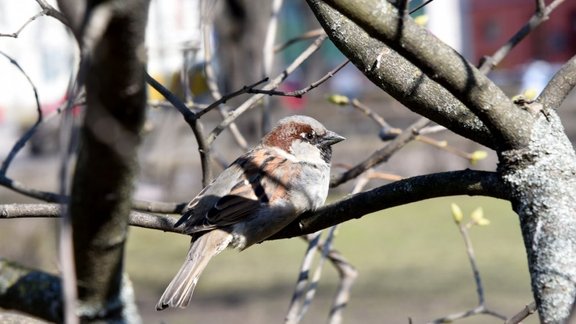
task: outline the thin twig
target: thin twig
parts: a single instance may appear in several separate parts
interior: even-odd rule
[[[320,258],[317,264],[311,279],[309,280],[300,311],[298,315],[296,323],[301,322],[305,314],[309,308],[315,296],[321,276],[324,264],[331,249],[332,242],[334,238],[336,230],[338,226],[337,225],[330,228],[327,236],[324,242],[324,245],[321,249]]]
[[[377,124],[382,128],[392,129],[392,127],[387,123],[383,117],[372,110],[372,109],[355,98],[350,103],[351,106],[370,118]]]
[[[468,153],[448,145],[446,141],[438,141],[432,138],[426,136],[423,134],[429,134],[438,132],[447,129],[443,126],[432,126],[421,129],[415,139],[420,142],[431,145],[437,148],[451,153],[468,160],[472,159],[471,153]],[[394,138],[402,133],[401,129],[393,127],[386,122],[383,117],[376,113],[369,107],[361,102],[357,99],[353,99],[350,103],[351,106],[369,117],[384,130],[386,130],[386,135],[390,135],[390,138]]]
[[[182,115],[187,123],[194,133],[198,146],[202,169],[202,176],[203,174],[202,183],[204,187],[210,182],[212,175],[210,163],[210,148],[205,139],[202,125],[195,114],[175,95],[152,77],[146,72],[146,82],[152,86],[157,91],[164,96],[164,98],[170,102]]]
[[[311,39],[323,35],[325,35],[325,31],[321,28],[319,28],[304,33],[291,39],[290,39],[284,43],[275,46],[274,48],[274,52],[277,53],[298,42]]]
[[[542,104],[545,109],[557,109],[564,102],[566,97],[570,94],[576,85],[576,54],[568,61],[562,67],[552,78],[548,83],[536,100],[536,102]]]
[[[38,190],[27,186],[23,184],[18,181],[5,176],[6,175],[0,175],[0,185],[13,191],[21,194],[25,196],[48,202],[57,202],[65,201],[69,198],[56,193]]]
[[[26,26],[36,19],[40,17],[45,15],[45,11],[43,9],[42,11],[29,18],[18,30],[12,33],[0,33],[0,37],[5,37],[18,38],[19,34],[23,31]]]
[[[305,50],[283,71],[266,85],[263,89],[266,90],[270,90],[274,89],[282,82],[298,67],[311,55],[318,50],[320,46],[326,38],[327,36],[324,35],[319,37]],[[207,144],[211,145],[219,134],[241,115],[246,111],[252,108],[264,95],[262,94],[255,94],[233,111],[231,111],[225,119],[216,127],[212,130],[207,139]]]
[[[300,301],[304,295],[309,278],[309,272],[314,258],[314,254],[320,241],[321,231],[314,233],[306,236],[306,240],[310,242],[303,259],[300,269],[299,274],[285,320],[285,324],[293,324],[298,323],[300,311],[302,307]]]
[[[498,318],[502,320],[506,320],[506,317],[492,310],[490,310],[486,307],[485,302],[484,290],[480,273],[476,259],[474,250],[469,233],[469,229],[475,224],[475,220],[471,220],[464,224],[460,218],[456,223],[465,245],[467,255],[473,274],[478,300],[478,305],[475,307],[469,310],[448,315],[429,322],[432,323],[448,323],[460,319],[480,314],[484,314]]]
[[[367,170],[377,165],[386,161],[399,150],[418,136],[418,131],[430,122],[427,118],[422,117],[408,127],[399,135],[391,141],[387,143],[384,147],[376,151],[368,158],[351,169],[333,178],[330,183],[331,187],[335,187],[358,176]]]
[[[28,19],[18,30],[12,33],[0,33],[0,37],[7,37],[18,38],[21,32],[32,22],[38,18],[42,16],[49,16],[54,18],[58,20],[65,25],[68,26],[68,22],[64,15],[54,8],[44,0],[35,0],[43,10]]]
[[[340,64],[335,68],[327,73],[322,77],[305,88],[289,92],[280,91],[276,90],[265,90],[252,88],[248,90],[248,93],[263,94],[270,95],[301,98],[303,95],[319,86],[332,77],[350,62],[347,58],[345,61]]]
[[[484,291],[481,277],[478,266],[476,260],[475,254],[470,237],[468,231],[468,226],[461,224],[459,224],[458,228],[460,232],[462,238],[463,238],[467,254],[470,264],[472,270],[477,292],[478,302],[479,305],[484,305],[485,299],[484,295]]]
[[[545,4],[544,1],[537,0],[536,11],[529,21],[500,48],[492,55],[483,57],[478,69],[481,73],[486,74],[492,70],[496,66],[510,53],[512,49],[543,22],[547,19],[550,14],[557,6],[561,4],[564,0],[555,0],[546,7],[542,8]]]
[[[262,50],[262,55],[263,61],[262,70],[263,76],[267,76],[272,75],[272,69],[274,61],[274,44],[277,34],[278,20],[283,1],[284,0],[272,0],[271,10]],[[261,134],[265,134],[269,132],[271,127],[270,104],[270,98],[264,96],[263,101],[263,105],[261,123],[260,128]]]
[[[43,10],[43,11],[45,15],[53,18],[59,21],[66,26],[70,27],[70,24],[67,18],[61,12],[57,10],[52,6],[45,0],[36,0],[36,1]]]
[[[420,5],[415,8],[414,8],[410,10],[410,14],[411,14],[421,9],[433,1],[435,0],[428,0],[424,2]]]
[[[301,267],[300,274],[293,296],[286,319],[286,323],[300,323],[309,308],[313,300],[318,287],[318,283],[321,277],[324,262],[327,258],[331,260],[339,272],[341,282],[333,303],[329,317],[329,322],[335,324],[341,322],[341,314],[349,298],[349,290],[357,275],[356,269],[351,272],[340,268],[340,264],[335,262],[330,256],[332,249],[332,243],[338,226],[336,225],[330,228],[327,237],[322,244],[319,239],[320,232],[305,236],[309,243],[308,249]],[[353,189],[352,194],[360,193],[370,180],[370,169],[359,178]],[[320,251],[320,258],[311,279],[308,278],[312,260],[312,256],[308,254],[314,247]],[[352,275],[352,279],[347,277]]]
[[[214,57],[212,53],[211,32],[211,28],[208,21],[210,14],[205,13],[204,17],[202,20],[202,27],[204,50],[204,57],[205,61],[204,70],[206,77],[207,84],[211,94],[214,99],[220,98],[199,113],[198,118],[215,107],[217,107],[220,114],[224,119],[227,115],[229,111],[223,104],[234,96],[227,97],[222,95],[219,89],[215,72],[213,67]],[[248,146],[247,142],[239,130],[236,124],[234,122],[228,127],[236,142],[242,149],[247,150]]]
[[[208,112],[217,107],[225,103],[229,100],[242,94],[249,93],[257,86],[269,81],[269,77],[265,77],[265,78],[247,86],[244,86],[240,89],[235,91],[219,97],[219,99],[208,105],[203,110],[199,111],[195,114],[195,118],[199,118]]]
[[[4,160],[0,169],[0,174],[5,175],[12,161],[18,153],[24,146],[30,138],[31,138],[42,121],[43,117],[41,106],[37,89],[35,85],[26,72],[22,68],[16,60],[4,53],[5,52],[0,51],[0,54],[9,60],[11,64],[15,66],[26,79],[30,85],[33,91],[36,105],[37,115],[37,119],[30,129],[27,130],[13,146],[5,160]]]
[[[535,302],[531,302],[531,303],[527,305],[519,312],[507,320],[506,320],[504,324],[517,324],[536,312],[537,312],[537,308]]]

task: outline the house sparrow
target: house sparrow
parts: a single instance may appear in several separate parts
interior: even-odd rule
[[[341,141],[345,138],[327,129],[315,119],[305,116],[292,116],[280,120],[273,130],[263,137],[259,145],[236,160],[205,188],[187,205],[182,216],[175,226],[185,225],[185,233],[192,235],[191,245],[186,260],[161,297],[156,307],[158,311],[170,307],[187,307],[200,275],[210,260],[228,246],[242,250],[256,243],[260,243],[279,231],[298,217],[304,211],[313,210],[324,204],[328,192],[330,173],[331,145]]]

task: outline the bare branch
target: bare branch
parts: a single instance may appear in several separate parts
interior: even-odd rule
[[[40,12],[31,17],[16,31],[12,33],[0,33],[0,37],[5,37],[18,38],[19,34],[23,31],[26,26],[36,19],[40,17],[45,15],[45,14],[44,10]]]
[[[302,34],[274,47],[274,51],[275,53],[279,52],[296,43],[301,41],[310,39],[315,38],[319,37],[317,36],[325,35],[325,33],[323,29],[319,28],[320,29],[315,29]]]
[[[566,63],[563,66],[554,76],[550,82],[549,82],[536,101],[544,106],[545,109],[557,109],[574,88],[576,85],[576,54]]]
[[[303,95],[319,86],[332,77],[343,68],[351,61],[346,60],[340,64],[335,68],[327,73],[322,77],[308,86],[304,88],[297,90],[289,92],[280,91],[276,90],[265,90],[252,88],[247,91],[249,93],[257,93],[261,94],[282,96],[291,97],[301,98]]]
[[[544,13],[546,6],[545,0],[536,0],[536,13],[541,16],[545,14]]]
[[[320,36],[305,50],[282,72],[268,83],[263,89],[266,90],[270,90],[274,89],[282,82],[298,67],[311,55],[316,52],[322,43],[326,38],[326,36]],[[246,111],[252,108],[259,100],[263,98],[264,94],[256,94],[242,104],[233,111],[229,113],[227,117],[210,133],[207,139],[208,145],[211,145],[219,134],[231,124],[232,122]]]
[[[527,23],[514,35],[510,39],[510,40],[499,49],[490,57],[483,57],[478,69],[482,73],[486,74],[492,70],[496,66],[510,53],[512,49],[543,22],[547,20],[549,15],[557,6],[561,4],[564,0],[555,0],[546,8],[544,0],[536,0],[537,6],[536,11]]]
[[[447,45],[409,19],[403,21],[400,29],[397,9],[391,4],[385,1],[371,0],[364,0],[352,3],[342,0],[329,0],[328,3],[374,37],[384,42],[419,68],[428,76],[441,85],[464,104],[476,115],[482,120],[503,147],[511,148],[523,146],[528,142],[532,118],[527,112],[517,108],[501,89],[480,72],[464,58]],[[372,10],[379,7],[381,10]]]
[[[439,124],[447,127],[459,134],[491,148],[496,148],[496,140],[489,130],[478,117],[473,114],[464,104],[436,82],[431,79],[413,64],[391,49],[387,45],[371,36],[367,32],[322,1],[311,0],[307,1],[314,13],[337,47],[375,84],[413,111],[434,121]],[[406,78],[407,74],[411,78]]]
[[[305,236],[305,240],[308,241],[308,247],[305,254],[300,268],[299,275],[292,297],[285,320],[285,324],[292,324],[299,323],[301,319],[302,303],[302,298],[303,298],[310,279],[309,274],[314,259],[314,255],[319,244],[320,243],[321,231],[316,232]]]
[[[465,152],[454,147],[448,145],[446,141],[438,141],[430,137],[426,136],[422,134],[428,134],[446,130],[446,128],[442,126],[433,126],[429,127],[426,127],[419,130],[415,140],[435,147],[439,149],[444,150],[455,155],[470,160],[472,163],[474,158],[473,154]],[[376,113],[369,107],[361,102],[357,99],[353,99],[350,103],[351,106],[372,119],[378,126],[382,128],[380,135],[382,140],[387,140],[395,138],[403,133],[401,129],[392,127],[385,121],[383,117]],[[344,101],[347,102],[348,98]]]
[[[484,290],[480,273],[477,263],[474,250],[472,244],[469,233],[469,229],[474,225],[476,220],[472,219],[468,222],[464,224],[460,219],[455,222],[463,239],[473,275],[475,283],[478,300],[478,306],[467,311],[453,314],[434,320],[429,323],[448,323],[460,319],[479,314],[486,314],[498,318],[502,320],[506,320],[506,317],[494,311],[488,309],[485,304]]]
[[[37,115],[37,119],[31,128],[26,131],[17,142],[13,146],[5,160],[4,160],[0,169],[0,175],[5,175],[12,161],[18,153],[24,146],[29,139],[31,138],[42,121],[43,117],[41,106],[37,89],[35,85],[26,72],[21,67],[16,60],[4,53],[5,52],[0,51],[0,54],[9,60],[11,64],[15,66],[26,79],[30,85],[33,91],[36,105]]]
[[[422,200],[439,197],[458,195],[480,195],[503,199],[508,199],[508,193],[501,183],[497,174],[492,172],[469,170],[463,170],[418,176],[401,180],[350,196],[342,200],[325,206],[313,212],[304,213],[300,218],[269,239],[279,239],[305,235],[352,219],[356,219],[373,212]],[[157,215],[133,211],[130,214],[130,225],[176,233],[182,233],[182,228],[173,228],[178,218],[173,216]],[[55,207],[50,204],[37,204],[37,206],[25,206],[25,209],[30,208],[34,209],[34,217],[54,217]],[[0,218],[17,217],[26,217],[25,212],[16,212],[17,208],[3,209],[7,205],[1,205],[0,210],[11,210],[13,214],[0,213]]]
[[[7,37],[18,38],[21,32],[32,22],[38,18],[42,16],[49,16],[54,18],[58,20],[66,26],[68,26],[68,22],[64,15],[54,8],[48,3],[44,0],[35,0],[43,10],[31,17],[16,31],[12,33],[0,33],[0,37]]]
[[[174,202],[173,203],[163,202],[154,202],[150,201],[134,200],[132,203],[132,208],[137,211],[152,213],[175,214],[181,214],[183,210],[187,204],[187,202],[178,203]]]
[[[270,239],[277,239],[305,235],[353,219],[357,219],[369,213],[425,199],[456,195],[481,195],[504,199],[508,199],[508,193],[497,174],[492,172],[469,170],[463,170],[418,176],[401,180],[378,187],[374,189],[350,196],[340,201],[325,206],[313,212],[305,213],[296,221],[289,225]]]
[[[62,216],[62,210],[61,205],[52,203],[41,203],[39,204],[0,204],[0,219],[33,218],[58,218]],[[167,232],[185,234],[182,227],[175,228],[174,226],[179,218],[178,217],[163,215],[158,215],[136,211],[130,211],[129,225],[150,229],[161,230]]]
[[[164,96],[182,115],[193,132],[197,142],[201,163],[203,176],[202,181],[203,186],[206,186],[210,181],[212,177],[212,169],[210,165],[210,148],[204,136],[203,127],[199,121],[197,115],[190,109],[175,95],[152,77],[146,72],[145,74],[147,83],[151,85],[154,89]]]
[[[42,8],[45,15],[56,19],[66,26],[70,27],[70,24],[67,18],[61,12],[57,10],[53,7],[45,0],[36,0],[36,1],[40,6]]]
[[[0,175],[0,185],[7,188],[24,195],[30,197],[38,199],[43,201],[50,202],[56,202],[67,201],[68,198],[59,194],[51,192],[43,191],[31,188],[23,184],[4,175]]]
[[[535,302],[532,302],[524,307],[521,311],[516,314],[506,321],[505,324],[518,324],[522,322],[525,319],[536,312],[537,312],[537,308]]]
[[[376,165],[386,161],[395,153],[411,141],[418,135],[418,131],[429,123],[429,119],[422,118],[411,125],[392,141],[388,142],[386,146],[376,151],[367,159],[351,169],[332,179],[330,183],[331,187],[335,187],[347,181],[356,177]]]
[[[244,86],[240,89],[235,91],[219,97],[219,99],[213,102],[200,111],[195,114],[195,118],[199,118],[210,111],[219,106],[226,103],[229,100],[243,94],[252,92],[254,87],[255,87],[269,81],[269,77],[265,77],[265,78],[247,86]]]
[[[212,52],[211,33],[211,29],[206,20],[208,19],[203,19],[203,25],[202,29],[203,33],[204,53],[204,58],[206,62],[204,66],[204,70],[206,77],[208,87],[212,96],[215,100],[219,98],[218,100],[210,105],[198,114],[198,118],[203,114],[211,110],[212,108],[217,107],[220,114],[224,118],[228,115],[229,110],[223,106],[226,101],[237,95],[242,93],[238,93],[234,95],[226,96],[222,96],[217,83],[216,74],[213,67],[214,58]],[[229,127],[230,131],[238,145],[245,150],[247,150],[248,146],[247,142],[240,132],[236,124],[232,123]]]
[[[433,324],[450,323],[456,320],[461,319],[472,316],[482,314],[488,314],[493,315],[494,313],[486,309],[485,306],[481,305],[467,311],[451,314],[445,317],[434,320],[428,323]],[[499,315],[495,316],[503,320],[507,319]]]
[[[376,113],[369,107],[361,102],[357,99],[353,99],[350,103],[352,107],[363,113],[365,115],[369,117],[377,124],[382,128],[386,128],[390,129],[392,128],[385,120],[382,116]]]

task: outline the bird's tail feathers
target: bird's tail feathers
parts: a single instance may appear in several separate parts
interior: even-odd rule
[[[227,247],[232,239],[232,235],[225,231],[216,229],[206,233],[193,241],[188,252],[187,258],[160,298],[156,306],[156,310],[161,310],[171,307],[178,307],[183,308],[188,305],[199,277],[207,265],[211,258],[218,254]]]

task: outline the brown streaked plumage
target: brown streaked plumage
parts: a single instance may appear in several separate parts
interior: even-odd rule
[[[161,297],[156,307],[160,310],[170,307],[184,307],[188,305],[199,277],[211,258],[229,246],[242,250],[273,235],[298,217],[302,212],[317,208],[323,204],[327,196],[330,168],[331,146],[344,138],[326,129],[314,119],[304,116],[293,116],[281,120],[275,128],[263,138],[259,145],[236,160],[190,202],[182,216],[175,226],[184,225],[185,232],[192,236],[192,242],[186,260]]]

